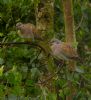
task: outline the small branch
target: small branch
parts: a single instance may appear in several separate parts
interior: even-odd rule
[[[62,63],[61,67],[59,63],[58,68],[58,69],[54,74],[49,76],[46,80],[43,81],[39,80],[42,81],[37,83],[39,84],[45,84],[52,79],[54,79],[52,78],[56,76],[55,75],[59,73],[64,63]]]
[[[84,19],[83,15],[82,15],[80,23],[78,25],[75,29],[76,32],[79,28],[80,28],[83,21],[83,17]]]
[[[6,46],[10,46],[21,45],[25,44],[26,45],[30,45],[34,47],[39,47],[40,48],[45,52],[44,48],[40,45],[38,43],[30,42],[5,42],[1,43],[0,41],[0,47]]]
[[[6,45],[5,46],[18,45],[24,44],[31,45],[35,45],[35,43],[31,42],[5,42],[1,43],[0,41],[0,46]]]

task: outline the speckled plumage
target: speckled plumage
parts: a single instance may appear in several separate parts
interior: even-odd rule
[[[76,60],[78,58],[79,58],[77,53],[75,49],[76,48],[73,48],[70,44],[65,42],[60,42],[62,41],[55,39],[57,40],[53,41],[51,46],[52,54],[55,58],[60,59],[67,60],[71,59]]]
[[[21,33],[19,35],[23,38],[25,38],[30,39],[28,38],[35,39],[40,39],[41,37],[39,32],[38,34],[38,31],[34,25],[30,23],[28,23],[24,24],[20,22],[16,24],[16,28],[19,30],[20,30]]]

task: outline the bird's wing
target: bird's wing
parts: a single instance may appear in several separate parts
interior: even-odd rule
[[[41,38],[41,34],[37,28],[35,27],[36,26],[30,23],[27,23],[26,26],[27,29],[30,29],[33,34],[35,38]]]
[[[62,42],[61,47],[61,51],[64,55],[65,54],[66,57],[71,58],[77,58],[78,56],[77,52],[76,52],[75,48],[73,48],[70,44]]]
[[[63,52],[62,54],[61,45],[62,44],[53,44],[51,47],[53,56],[55,57],[53,58],[59,59],[63,59],[67,60],[66,56],[65,56]]]
[[[34,25],[30,23],[26,23],[28,24],[24,24],[24,27],[29,31],[33,33],[37,30],[36,29]]]

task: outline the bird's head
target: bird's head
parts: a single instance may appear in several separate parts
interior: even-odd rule
[[[61,42],[61,40],[54,38],[51,40],[51,44],[60,44]]]
[[[16,24],[16,28],[18,29],[22,29],[21,28],[23,25],[23,23],[19,22]]]

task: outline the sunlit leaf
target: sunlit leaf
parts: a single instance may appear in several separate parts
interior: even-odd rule
[[[3,72],[4,68],[3,70],[4,66],[1,66],[0,69],[0,76],[4,75],[3,74]]]

